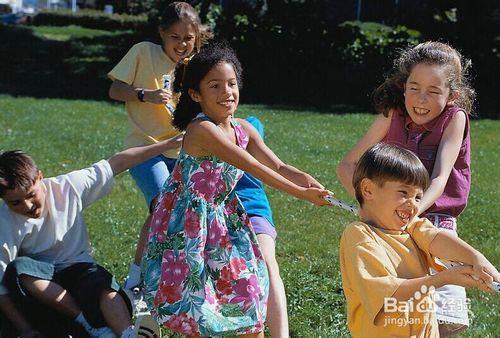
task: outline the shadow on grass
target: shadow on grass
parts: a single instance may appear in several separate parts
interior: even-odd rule
[[[36,36],[29,27],[19,26],[0,26],[0,36],[3,43],[0,46],[0,73],[3,79],[0,83],[0,92],[16,96],[27,96],[41,98],[93,99],[98,100],[107,99],[107,93],[110,83],[106,75],[130,47],[140,38],[129,32],[117,32],[117,34],[92,37],[73,38],[67,41],[61,41],[51,40]]]

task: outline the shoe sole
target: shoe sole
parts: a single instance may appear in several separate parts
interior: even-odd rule
[[[150,315],[141,315],[136,318],[134,329],[134,337],[141,338],[161,338],[160,328],[158,324],[154,318]]]

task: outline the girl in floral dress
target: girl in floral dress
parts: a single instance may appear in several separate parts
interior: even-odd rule
[[[245,170],[269,185],[302,199],[308,200],[317,205],[327,205],[323,197],[329,192],[310,175],[284,163],[264,144],[257,131],[247,121],[233,118],[238,105],[241,82],[241,66],[234,53],[225,43],[213,43],[194,56],[187,65],[179,64],[176,69],[174,89],[181,92],[180,100],[174,114],[174,126],[186,132],[180,154],[172,174],[166,182],[153,215],[149,236],[148,249],[144,258],[146,299],[157,321],[172,330],[190,336],[215,336],[231,334],[263,337],[268,287],[267,270],[254,232],[247,215],[234,191],[234,187]]]

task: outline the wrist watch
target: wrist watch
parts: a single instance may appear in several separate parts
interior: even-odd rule
[[[144,102],[145,102],[144,99],[145,92],[143,88],[140,88],[137,92],[137,97],[139,101]]]

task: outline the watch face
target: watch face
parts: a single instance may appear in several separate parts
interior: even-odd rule
[[[138,99],[142,102],[144,102],[144,96],[145,94],[144,89],[142,89],[138,91],[137,94]]]

